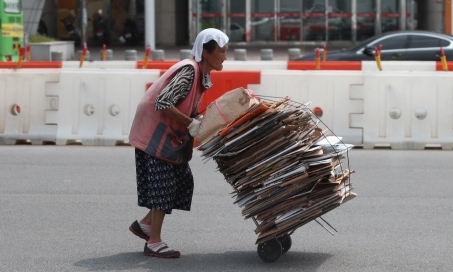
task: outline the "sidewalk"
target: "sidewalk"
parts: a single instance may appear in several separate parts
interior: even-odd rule
[[[317,48],[322,48],[322,44],[314,44],[271,44],[273,45],[265,44],[257,44],[249,45],[251,44],[237,45],[239,44],[230,45],[227,54],[228,60],[234,60],[235,58],[234,49],[246,49],[246,60],[261,60],[261,49],[273,49],[273,60],[287,61],[289,57],[288,49],[293,48],[299,48],[302,55],[313,52]],[[113,60],[125,60],[126,55],[125,50],[136,50],[137,54],[137,60],[143,60],[145,55],[146,48],[143,46],[114,45],[106,48],[112,51]],[[156,49],[164,50],[164,60],[180,60],[180,50],[189,50],[193,47],[190,45],[185,46],[158,46]],[[350,48],[353,44],[349,41],[341,41],[339,42],[332,42],[327,44],[327,50],[339,50],[343,48]],[[95,61],[101,59],[101,53],[102,47],[98,46],[89,46],[90,55],[90,59]],[[77,52],[82,49],[76,47],[76,58],[79,58]]]

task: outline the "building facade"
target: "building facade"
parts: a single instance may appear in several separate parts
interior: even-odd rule
[[[91,16],[99,9],[103,9],[103,16],[110,27],[110,38],[113,43],[118,42],[125,29],[125,21],[134,20],[142,45],[146,35],[152,35],[157,46],[187,45],[192,43],[200,30],[209,27],[219,28],[228,34],[231,43],[251,44],[256,43],[266,43],[273,44],[342,41],[359,41],[383,32],[401,29],[419,29],[452,34],[451,18],[452,10],[451,0],[271,0],[267,1],[259,0],[85,0],[87,10],[86,33],[88,43],[93,36]],[[75,17],[81,19],[78,4],[81,0],[45,0],[41,19],[47,26],[49,35],[61,39],[66,39],[66,33],[60,17],[75,13]],[[154,32],[145,29],[145,20],[153,20],[155,28]],[[144,14],[148,3],[154,3],[154,14]]]
[[[224,30],[230,37],[232,42],[244,42],[248,43],[259,42],[296,42],[350,40],[355,42],[390,30],[421,29],[439,32],[445,32],[443,17],[446,4],[444,1],[432,0],[304,0],[274,0],[270,1],[248,0],[212,0],[208,1],[190,0],[189,5],[190,14],[189,19],[191,41],[200,30],[207,27],[215,27]]]

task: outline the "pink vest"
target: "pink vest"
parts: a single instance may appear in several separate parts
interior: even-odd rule
[[[138,105],[135,117],[133,121],[129,137],[130,144],[135,147],[159,159],[175,164],[180,164],[188,162],[192,158],[193,140],[186,126],[165,115],[160,111],[155,111],[155,102],[156,98],[181,68],[186,65],[192,65],[195,70],[192,86],[186,97],[175,107],[185,115],[190,116],[198,112],[201,102],[204,90],[202,83],[203,78],[201,65],[192,59],[186,59],[175,64],[158,79],[152,85],[146,92]]]

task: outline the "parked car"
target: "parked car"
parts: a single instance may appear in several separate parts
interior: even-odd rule
[[[401,31],[387,32],[373,37],[347,50],[327,51],[326,60],[345,61],[361,60],[359,61],[374,60],[375,52],[375,48],[381,48],[381,60],[418,61],[440,61],[440,48],[443,48],[447,59],[453,59],[453,36],[434,32],[411,30],[406,31]],[[310,53],[296,60],[302,61],[315,60],[315,53]]]
[[[230,26],[229,38],[230,42],[241,42],[245,41],[245,28],[240,25],[236,23],[231,23]]]

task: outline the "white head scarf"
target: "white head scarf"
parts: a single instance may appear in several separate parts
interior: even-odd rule
[[[223,47],[228,43],[229,39],[227,35],[221,31],[217,29],[213,28],[208,28],[203,30],[197,35],[191,53],[195,58],[195,62],[200,62],[202,58],[203,46],[203,44],[207,43],[212,40],[215,40],[220,47]]]

